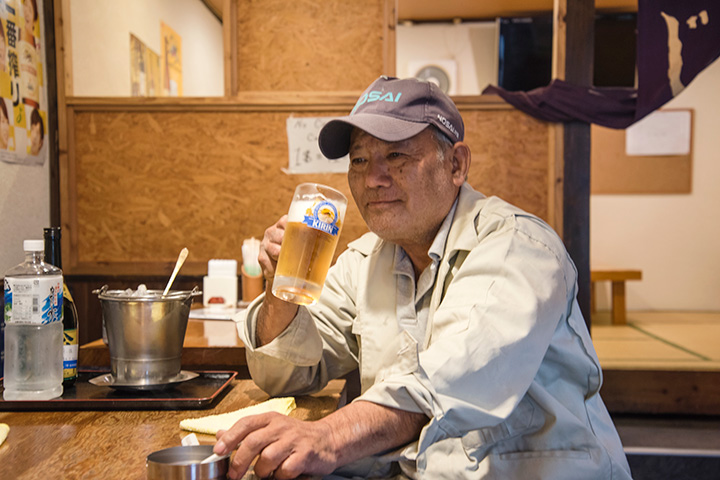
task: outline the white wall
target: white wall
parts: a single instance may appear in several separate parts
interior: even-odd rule
[[[720,99],[720,59],[704,71],[677,97],[664,108],[694,108],[693,155],[693,178],[692,193],[685,195],[592,195],[590,209],[590,264],[642,269],[643,280],[627,282],[627,306],[629,310],[691,310],[720,311],[720,187]],[[473,41],[468,34],[473,24],[423,24],[398,28],[397,71],[399,76],[408,76],[407,63],[414,58],[429,58],[435,56],[457,59],[463,94],[479,93],[489,80],[462,74],[469,72],[492,72],[491,83],[497,84],[496,49],[493,37],[488,34]],[[597,301],[600,309],[609,308],[609,285],[599,284]],[[485,24],[486,32],[495,24]]]
[[[200,0],[70,0],[72,42],[73,96],[130,96],[130,32],[157,54],[161,55],[161,22],[165,23],[182,38],[183,96],[220,96],[224,95],[223,49],[222,24]]]
[[[720,96],[720,59],[716,61],[695,78],[693,82],[664,108],[689,108],[694,109],[692,177],[692,193],[684,195],[591,195],[591,263],[641,269],[643,273],[643,280],[627,282],[627,305],[629,310],[720,310],[720,187]],[[610,292],[604,292],[604,296],[598,295],[600,309]]]
[[[410,24],[398,25],[396,33],[396,72],[398,77],[402,78],[414,75],[408,68],[411,62],[421,60],[454,60],[457,70],[457,86],[453,94],[462,95],[479,95],[485,86],[497,83],[497,26],[495,22],[470,22],[456,24],[442,23]]]
[[[43,228],[50,226],[49,169],[49,161],[42,166],[34,165],[27,166],[23,165],[0,163],[0,278],[4,275],[5,271],[23,261],[24,257],[22,241],[26,239],[43,239]]]

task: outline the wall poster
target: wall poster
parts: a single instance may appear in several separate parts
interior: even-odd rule
[[[182,96],[182,58],[181,37],[165,23],[161,22],[162,57],[163,79],[163,94],[166,96]]]
[[[162,96],[161,79],[161,64],[159,55],[149,48],[146,48],[146,59],[145,63],[146,69],[146,76],[147,96],[153,97],[154,96]]]
[[[49,156],[46,138],[47,134],[47,98],[45,72],[45,54],[43,50],[42,25],[42,0],[0,0],[0,160],[9,163],[28,165],[43,165]]]
[[[131,96],[146,96],[146,67],[145,58],[146,46],[136,37],[132,34],[130,34],[130,64]]]
[[[140,39],[132,34],[130,34],[130,56],[131,92],[131,96],[150,96],[148,97],[162,96],[160,68],[160,57],[143,43]]]

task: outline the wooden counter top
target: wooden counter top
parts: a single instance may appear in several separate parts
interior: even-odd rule
[[[211,369],[216,368],[238,370],[246,365],[245,348],[236,331],[235,322],[228,320],[203,320],[189,319],[186,332],[181,363],[183,369]],[[78,361],[79,367],[110,367],[109,351],[101,338],[80,347]]]
[[[138,480],[146,478],[145,461],[147,455],[158,450],[180,445],[183,437],[190,433],[179,428],[180,420],[231,411],[267,400],[269,397],[250,380],[234,380],[230,391],[213,409],[181,411],[0,412],[0,423],[7,423],[10,427],[9,436],[0,448],[0,478],[19,480],[131,479]],[[322,391],[315,395],[296,397],[297,408],[289,416],[305,420],[315,420],[332,412],[345,403],[345,380],[334,380]],[[209,435],[197,434],[201,444],[214,444],[215,438]]]

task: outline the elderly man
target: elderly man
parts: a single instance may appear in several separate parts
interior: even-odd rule
[[[248,365],[255,383],[272,395],[302,394],[320,390],[327,382],[359,367],[362,393],[350,404],[317,422],[303,422],[274,413],[248,417],[219,435],[215,453],[227,453],[237,446],[230,476],[242,475],[255,458],[255,474],[291,479],[301,474],[327,475],[331,478],[517,479],[626,479],[631,477],[618,435],[600,398],[601,370],[576,299],[576,270],[561,241],[547,224],[499,199],[483,197],[465,182],[471,159],[460,114],[452,101],[431,83],[380,77],[360,98],[349,116],[328,122],[319,135],[320,150],[331,159],[350,154],[348,180],[352,195],[371,232],[349,244],[331,269],[318,304],[298,308],[269,294],[287,217],[265,231],[260,259],[268,283],[265,295],[256,300],[239,319],[238,331],[247,348]]]

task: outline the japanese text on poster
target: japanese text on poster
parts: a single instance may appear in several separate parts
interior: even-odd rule
[[[47,127],[47,104],[43,46],[41,24],[42,0],[0,0],[0,160],[10,163],[25,164],[43,164],[48,156]]]

